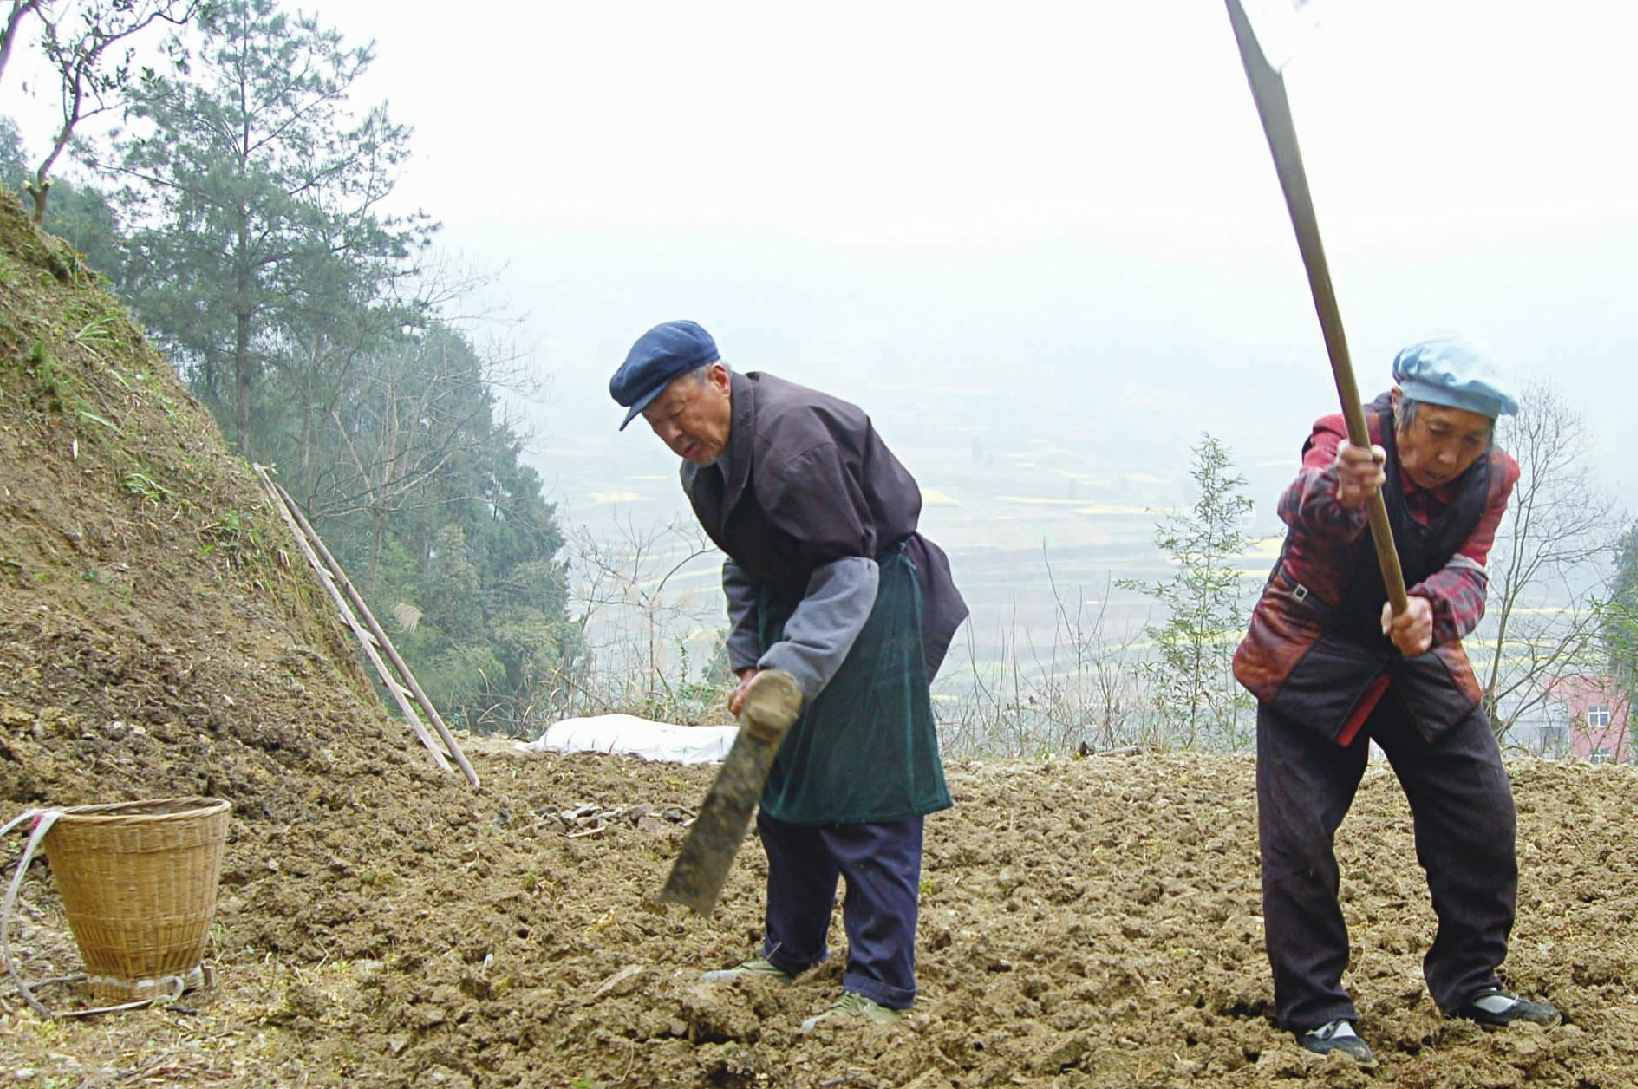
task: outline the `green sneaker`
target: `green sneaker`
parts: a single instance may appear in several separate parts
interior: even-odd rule
[[[1297,1034],[1296,1038],[1301,1047],[1310,1052],[1321,1055],[1327,1055],[1334,1051],[1340,1052],[1362,1066],[1373,1066],[1375,1062],[1374,1056],[1367,1042],[1357,1034],[1351,1022],[1346,1019],[1335,1019],[1318,1028]]]
[[[904,1010],[882,1006],[863,995],[853,992],[844,992],[841,997],[823,1012],[802,1022],[801,1031],[810,1031],[820,1022],[828,1018],[863,1017],[874,1023],[887,1024],[902,1020],[905,1015]]]
[[[702,974],[701,981],[706,983],[719,982],[727,982],[743,978],[774,980],[788,985],[793,982],[793,977],[764,957],[757,956],[747,960],[732,968],[708,971]]]

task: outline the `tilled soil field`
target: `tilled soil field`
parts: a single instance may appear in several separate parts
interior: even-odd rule
[[[488,743],[470,753],[486,785],[476,794],[442,777],[403,775],[402,789],[368,790],[364,784],[416,757],[330,765],[304,785],[316,800],[289,819],[236,816],[213,951],[216,988],[186,998],[187,1013],[154,1010],[53,1025],[13,1005],[0,1030],[18,1081],[44,1085],[164,1084],[486,1086],[1141,1086],[1383,1083],[1402,1086],[1633,1085],[1638,1009],[1634,994],[1634,777],[1629,769],[1516,764],[1524,863],[1522,910],[1506,978],[1562,1005],[1566,1025],[1495,1032],[1441,1019],[1421,984],[1419,962],[1433,929],[1402,798],[1387,768],[1373,768],[1343,835],[1344,896],[1355,942],[1351,982],[1380,1065],[1372,1072],[1306,1054],[1267,1020],[1271,989],[1262,957],[1250,760],[1207,756],[1135,756],[952,768],[957,808],[930,819],[921,929],[921,999],[908,1023],[884,1028],[851,1023],[797,1028],[837,994],[843,945],[838,926],[833,962],[788,987],[760,982],[700,985],[698,974],[754,952],[760,933],[761,849],[749,843],[718,911],[709,921],[649,902],[710,772],[620,757],[520,755]],[[37,976],[74,967],[44,874],[28,890],[36,909],[20,941]]]

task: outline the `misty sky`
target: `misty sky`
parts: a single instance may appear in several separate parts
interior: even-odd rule
[[[443,221],[442,247],[499,274],[490,297],[527,321],[507,334],[550,384],[529,413],[550,487],[557,453],[604,459],[610,476],[671,473],[673,459],[647,434],[617,435],[606,379],[636,335],[658,320],[691,316],[714,332],[730,364],[764,368],[853,397],[883,421],[951,417],[953,443],[968,431],[1055,437],[1082,454],[1176,478],[1201,430],[1223,437],[1246,466],[1291,465],[1308,422],[1336,401],[1296,248],[1221,0],[959,3],[560,3],[466,6],[388,0],[322,0],[305,6],[352,42],[376,41],[377,61],[355,94],[360,107],[383,100],[416,134],[396,202]],[[1321,25],[1285,74],[1362,392],[1384,389],[1392,351],[1425,332],[1455,328],[1482,339],[1519,378],[1549,378],[1593,429],[1600,477],[1638,509],[1637,445],[1628,429],[1638,325],[1638,172],[1630,112],[1638,97],[1638,10],[1618,0],[1322,0]]]
[[[1200,430],[1221,435],[1245,461],[1285,458],[1334,394],[1295,244],[1221,2],[1208,0],[987,5],[847,3],[798,10],[758,3],[517,5],[504,19],[373,0],[324,0],[319,13],[351,39],[375,39],[379,58],[362,93],[416,128],[415,155],[399,197],[445,222],[444,245],[502,273],[496,294],[529,321],[518,336],[553,382],[539,429],[546,440],[614,423],[603,385],[632,339],[652,322],[688,315],[712,329],[729,361],[831,386],[891,415],[894,385],[940,384],[984,391],[1002,427],[1104,435],[1175,474]],[[1627,418],[1638,329],[1638,178],[1630,117],[1638,81],[1629,53],[1638,18],[1629,4],[1332,0],[1285,76],[1363,393],[1382,389],[1393,350],[1426,331],[1455,328],[1485,340],[1521,378],[1550,377],[1596,432],[1600,473],[1631,502],[1638,497]],[[638,456],[670,468],[658,447]],[[634,452],[604,435],[611,456]]]

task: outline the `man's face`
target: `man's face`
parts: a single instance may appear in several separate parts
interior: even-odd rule
[[[720,363],[713,363],[672,380],[661,394],[643,410],[642,415],[655,433],[673,452],[700,467],[712,465],[727,447],[731,426],[731,380],[728,370]]]
[[[1409,428],[1398,431],[1397,438],[1401,465],[1414,483],[1423,488],[1435,488],[1450,482],[1467,470],[1489,447],[1495,422],[1489,417],[1480,413],[1423,402],[1418,405],[1416,415]],[[1397,389],[1394,394],[1396,409],[1400,400]]]

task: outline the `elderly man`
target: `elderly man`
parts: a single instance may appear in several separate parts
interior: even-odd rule
[[[734,968],[706,973],[708,981],[760,975],[786,982],[827,959],[826,937],[840,876],[847,880],[843,912],[849,955],[840,999],[803,1028],[827,1017],[861,1017],[881,1023],[898,1019],[915,998],[914,948],[925,814],[949,807],[928,688],[966,611],[942,551],[916,531],[922,499],[916,483],[879,437],[866,414],[850,403],[764,373],[729,371],[709,334],[692,321],[659,324],[639,338],[610,381],[610,396],[628,410],[622,428],[639,414],[682,461],[682,485],[702,526],[727,557],[722,572],[730,622],[727,654],[740,683],[729,699],[729,709],[737,714],[758,671],[783,669],[800,682],[805,707],[781,745],[760,801],[757,828],[769,862],[763,952]]]
[[[1341,1051],[1364,1064],[1373,1061],[1369,1046],[1355,1031],[1356,1007],[1340,982],[1350,954],[1332,840],[1360,784],[1371,740],[1387,755],[1411,806],[1418,857],[1426,873],[1439,929],[1424,959],[1424,977],[1441,1012],[1492,1026],[1557,1020],[1553,1006],[1504,991],[1497,976],[1515,916],[1517,877],[1514,798],[1462,639],[1482,617],[1487,587],[1486,559],[1519,471],[1512,457],[1492,443],[1496,418],[1518,408],[1489,358],[1467,340],[1444,336],[1409,346],[1392,361],[1393,389],[1366,406],[1371,447],[1349,445],[1342,415],[1320,418],[1303,448],[1301,473],[1280,499],[1279,514],[1290,530],[1234,661],[1236,677],[1258,700],[1256,771],[1266,945],[1273,972],[1276,1020],[1312,1052]],[[1385,501],[1408,592],[1408,611],[1393,616],[1367,523],[1365,503],[1378,490]]]

